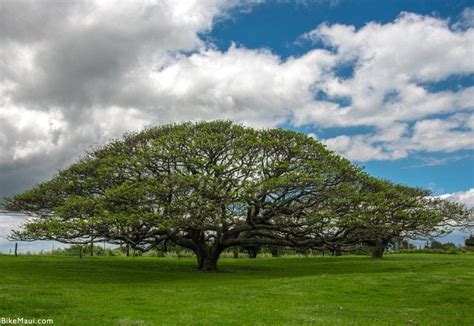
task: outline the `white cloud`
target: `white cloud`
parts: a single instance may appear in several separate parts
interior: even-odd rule
[[[339,64],[353,62],[355,66],[351,77],[339,77],[334,74],[316,82],[317,86],[325,92],[330,99],[341,97],[350,99],[350,106],[344,107],[314,108],[311,122],[316,123],[320,121],[331,126],[366,125],[386,126],[396,121],[412,121],[429,115],[453,112],[465,109],[470,110],[474,108],[474,91],[473,87],[455,91],[430,92],[425,84],[431,82],[437,82],[453,75],[468,75],[474,73],[474,60],[470,60],[474,55],[474,29],[461,30],[451,28],[447,21],[431,17],[405,13],[393,22],[388,24],[370,23],[357,31],[353,26],[341,25],[322,25],[305,35],[306,38],[322,40],[328,45],[335,48],[334,52]],[[296,123],[301,123],[297,118]]]
[[[418,121],[413,128],[413,134],[410,140],[409,148],[413,150],[438,151],[452,152],[453,151],[465,148],[474,148],[474,130],[470,125],[474,117],[472,115],[464,114],[457,114],[448,119],[434,119]]]
[[[404,139],[408,132],[408,126],[405,124],[397,123],[383,129],[380,129],[373,133],[362,134],[350,136],[343,135],[328,139],[322,140],[326,145],[338,153],[350,159],[358,161],[383,160],[390,160],[402,158],[408,155],[406,146],[399,146],[400,139]]]
[[[6,106],[0,112],[0,164],[9,162],[29,157],[39,153],[47,153],[56,146],[61,146],[63,142],[62,135],[65,131],[67,124],[64,120],[61,111],[56,111],[46,112],[26,109],[12,106],[13,107]]]
[[[11,230],[19,227],[20,224],[24,222],[25,218],[23,215],[11,214],[9,215],[0,213],[0,237],[4,239],[9,236]]]
[[[453,74],[466,74],[474,72],[474,61],[465,59],[473,57],[474,49],[466,45],[474,42],[474,29],[455,30],[450,27],[448,21],[429,16],[425,16],[409,13],[402,13],[393,23],[381,24],[372,22],[357,30],[352,26],[342,25],[322,25],[307,34],[310,39],[318,38],[337,49],[336,51],[341,60],[356,60],[358,65],[355,78],[360,80],[364,77],[372,76],[365,84],[374,80],[382,82],[384,86],[390,87],[392,83],[408,81],[439,81]],[[376,82],[370,83],[380,87]]]
[[[470,208],[474,208],[474,188],[472,188],[465,191],[458,192],[441,195],[439,197],[443,198],[466,205],[466,207]]]
[[[391,126],[381,129],[373,133],[362,134],[349,136],[343,135],[328,139],[322,140],[326,145],[338,153],[350,159],[359,161],[382,160],[389,160],[403,158],[411,153],[422,152],[453,152],[461,149],[474,148],[474,130],[472,127],[474,116],[467,114],[456,114],[446,119],[431,119],[421,120],[417,122],[410,128],[405,124],[396,123]]]
[[[456,28],[465,28],[474,27],[474,8],[468,8],[470,7],[463,9],[460,20],[454,24],[455,29]]]
[[[326,51],[320,50],[311,51],[299,58],[291,58],[285,61],[265,50],[256,51],[232,46],[225,52],[210,50],[205,50],[187,57],[180,57],[176,62],[153,74],[153,86],[161,105],[166,106],[165,120],[189,119],[198,118],[204,119],[229,118],[235,121],[258,126],[275,126],[286,121],[292,113],[292,109],[300,107],[311,101],[313,95],[310,88],[315,79],[322,75],[325,67],[333,63],[333,59]]]

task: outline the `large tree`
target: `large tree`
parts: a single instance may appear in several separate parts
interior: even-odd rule
[[[50,180],[22,194],[6,199],[5,209],[29,214],[30,218],[21,231],[15,231],[12,237],[22,240],[50,239],[68,243],[84,243],[99,241],[129,245],[140,250],[148,250],[169,241],[193,251],[197,257],[199,269],[210,270],[216,269],[219,256],[225,249],[234,246],[248,246],[269,245],[302,247],[318,245],[318,234],[321,221],[332,214],[331,199],[342,191],[358,177],[360,170],[346,160],[330,152],[319,142],[300,133],[278,129],[258,130],[222,121],[189,123],[162,126],[130,134],[86,155],[79,162],[60,172]]]

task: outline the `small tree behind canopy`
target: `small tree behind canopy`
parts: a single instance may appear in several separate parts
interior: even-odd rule
[[[472,224],[472,212],[463,205],[432,196],[429,190],[415,188],[378,179],[366,175],[359,178],[353,186],[359,189],[346,199],[347,206],[339,220],[339,229],[345,231],[342,242],[351,243],[363,243],[373,246],[372,257],[381,258],[387,246],[407,238],[414,239],[422,239],[431,238],[449,233],[455,228],[469,228]]]
[[[322,144],[302,134],[279,129],[257,130],[222,121],[178,124],[148,129],[142,132],[128,135],[86,155],[82,160],[57,174],[54,178],[24,193],[6,200],[5,209],[26,213],[31,217],[22,230],[13,233],[13,237],[22,240],[50,239],[68,243],[89,243],[93,240],[127,245],[145,251],[169,241],[193,251],[197,257],[199,269],[216,270],[219,254],[228,247],[269,245],[301,247],[315,245],[320,217],[331,213],[331,198],[356,179],[360,169],[326,149]]]

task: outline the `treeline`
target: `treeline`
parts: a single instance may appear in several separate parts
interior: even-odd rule
[[[89,244],[82,245],[77,244],[62,248],[54,248],[51,250],[42,250],[38,252],[32,253],[28,251],[24,254],[32,255],[73,256],[79,257],[90,256],[121,256],[138,257],[172,257],[177,258],[194,256],[194,253],[190,250],[174,245],[169,246],[166,251],[156,248],[145,252],[125,246],[121,246],[113,248],[104,246]],[[271,257],[300,256],[331,256],[354,255],[370,255],[374,249],[371,245],[362,245],[355,249],[350,251],[323,250],[303,249],[287,247],[266,246],[242,247],[229,248],[222,253],[221,257],[243,258]],[[387,247],[387,253],[430,253],[453,254],[474,252],[474,236],[471,236],[466,239],[464,245],[447,242],[443,243],[435,240],[429,241],[423,244],[415,245],[407,240],[403,240],[392,243]]]

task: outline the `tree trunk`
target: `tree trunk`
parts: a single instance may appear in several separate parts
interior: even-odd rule
[[[218,256],[207,254],[197,254],[198,270],[205,271],[213,271],[217,270],[217,264]]]
[[[196,256],[197,258],[198,266],[198,270],[205,271],[213,271],[217,270],[217,262],[219,257],[222,250],[220,250],[214,247],[215,248],[210,248],[204,245],[199,247],[201,248],[200,249],[195,251]]]
[[[278,247],[271,247],[271,253],[272,257],[280,257],[280,248]]]
[[[256,258],[258,254],[258,250],[254,249],[250,249],[249,248],[248,253],[249,258],[255,259]]]
[[[211,257],[198,257],[198,269],[204,271],[212,271],[217,270],[217,259],[215,259]]]
[[[163,243],[163,248],[162,250],[164,254],[168,252],[168,240],[165,240]]]
[[[372,252],[372,258],[383,258],[383,254],[385,250],[386,244],[386,242],[382,240],[376,240],[375,246]]]

